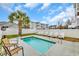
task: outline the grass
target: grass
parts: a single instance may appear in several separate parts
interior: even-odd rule
[[[79,42],[79,38],[68,37],[64,37],[64,40],[74,42]]]
[[[6,35],[8,39],[19,37],[19,35],[18,34],[15,34],[11,35]],[[32,33],[28,34],[23,34],[20,36],[27,36],[34,35],[36,33]]]
[[[79,38],[68,37],[64,37],[64,40],[74,42],[79,42]],[[9,39],[19,37],[19,35],[18,34],[14,34],[12,35],[7,35],[8,40]],[[35,33],[32,33],[28,34],[23,34],[20,36],[25,36],[36,35]]]
[[[19,36],[18,34],[15,34],[11,35],[6,35],[8,39],[15,38]]]

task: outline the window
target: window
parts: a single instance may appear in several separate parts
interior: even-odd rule
[[[77,12],[77,16],[79,16],[79,12]]]

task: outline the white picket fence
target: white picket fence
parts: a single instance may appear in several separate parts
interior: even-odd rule
[[[79,38],[79,29],[61,29],[63,30],[57,29],[45,30],[39,30],[27,29],[23,29],[22,32],[22,34],[30,33],[34,33],[43,34],[56,36],[59,35],[63,36],[62,35],[66,37],[70,37]],[[6,31],[3,31],[3,34],[9,35],[12,34],[18,34],[18,28],[7,28]],[[2,35],[2,31],[0,29],[0,38]]]

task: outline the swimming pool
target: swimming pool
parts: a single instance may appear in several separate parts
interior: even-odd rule
[[[45,40],[41,38],[33,37],[25,37],[27,38],[23,38],[23,41],[33,47],[40,55],[43,54],[48,51],[48,50],[51,46],[55,44],[55,42],[50,42],[52,41]]]

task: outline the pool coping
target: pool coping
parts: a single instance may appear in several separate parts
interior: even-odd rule
[[[22,39],[28,37],[31,37],[40,38],[40,40],[46,41],[51,43],[54,44],[53,47],[55,46],[56,42],[54,42],[49,40],[43,39],[45,38],[36,37],[32,35],[33,36],[28,36],[22,37]],[[28,47],[29,46],[35,50],[38,55],[38,56],[42,56],[46,55],[49,50],[50,50],[52,46],[50,46],[46,52],[42,54],[41,54],[30,45],[28,43]],[[22,40],[22,41],[23,41],[24,40]]]
[[[27,37],[28,39],[30,37],[38,38],[39,40],[47,41],[47,42],[53,43],[53,44],[56,44],[56,42],[53,42],[54,41],[47,40],[43,38],[35,37],[35,36],[29,36],[29,37]],[[24,39],[23,37],[22,39]],[[26,38],[26,37],[25,37]]]

